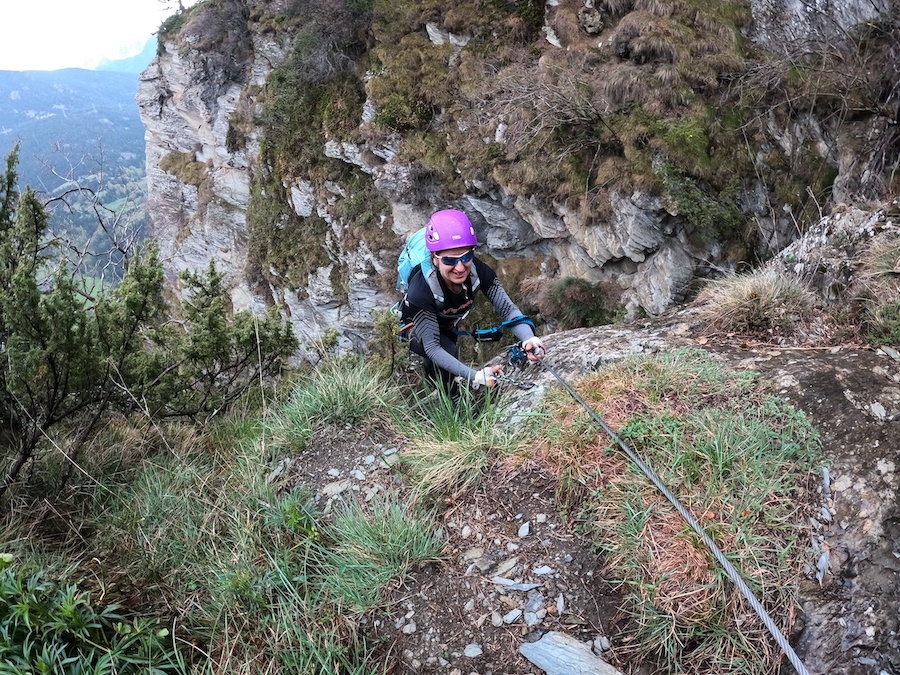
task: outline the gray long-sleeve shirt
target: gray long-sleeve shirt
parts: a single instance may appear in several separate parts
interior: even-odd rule
[[[414,273],[403,303],[403,316],[414,323],[414,339],[421,340],[425,354],[438,368],[472,381],[477,372],[455,358],[441,346],[440,332],[451,332],[459,318],[470,310],[474,302],[474,294],[468,279],[460,293],[452,293],[441,278],[441,285],[445,293],[443,307],[438,310],[438,304],[423,275]],[[497,315],[504,321],[520,317],[522,313],[505,291],[493,269],[476,258],[473,262],[480,282],[479,290],[483,292],[491,302]],[[510,328],[518,340],[525,340],[535,335],[528,324],[520,324]]]

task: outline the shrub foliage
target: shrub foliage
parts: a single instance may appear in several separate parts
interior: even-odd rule
[[[274,313],[262,317],[230,311],[223,277],[211,265],[206,274],[187,274],[185,280],[191,292],[181,323],[172,322],[173,310],[164,299],[162,266],[152,245],[130,250],[124,259],[124,275],[120,284],[108,292],[93,296],[80,280],[77,266],[69,262],[49,232],[49,218],[36,194],[30,188],[20,195],[16,188],[17,148],[10,154],[0,186],[0,415],[0,464],[3,474],[0,493],[5,492],[28,462],[38,458],[53,429],[67,424],[76,430],[66,451],[72,461],[110,412],[143,412],[159,416],[208,416],[220,411],[261,377],[274,374],[297,345],[291,329]]]

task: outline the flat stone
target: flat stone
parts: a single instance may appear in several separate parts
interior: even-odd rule
[[[503,616],[503,623],[510,624],[514,622],[519,619],[522,615],[522,610],[517,608],[512,610]]]
[[[519,652],[533,664],[544,671],[546,675],[622,675],[622,673],[594,653],[590,646],[564,633],[552,631],[543,635],[539,641],[520,644]]]
[[[500,563],[495,571],[496,576],[502,577],[509,572],[513,570],[518,563],[518,557],[512,557]]]
[[[474,658],[482,655],[483,651],[480,645],[472,643],[466,646],[464,651],[464,655],[469,658]]]
[[[325,485],[322,490],[323,494],[329,497],[335,496],[347,490],[351,485],[351,480],[346,480],[336,481]]]

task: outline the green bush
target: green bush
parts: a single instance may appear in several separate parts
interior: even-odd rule
[[[550,290],[550,305],[553,309],[548,314],[559,320],[561,329],[566,329],[611,323],[615,317],[613,312],[608,311],[605,307],[604,300],[599,288],[584,279],[573,277],[566,277],[554,283]]]
[[[381,104],[375,118],[377,124],[394,131],[401,131],[419,129],[426,127],[434,115],[432,108],[422,101],[399,94],[392,94]]]

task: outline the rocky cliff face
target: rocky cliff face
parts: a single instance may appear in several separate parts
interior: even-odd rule
[[[246,213],[250,198],[251,169],[259,154],[258,130],[250,128],[245,146],[230,152],[227,136],[233,116],[251,117],[259,112],[254,93],[263,86],[272,68],[284,59],[288,47],[262,34],[250,30],[250,25],[233,26],[248,46],[242,55],[204,49],[204,21],[201,15],[186,26],[183,42],[161,40],[161,53],[142,74],[137,99],[145,129],[148,185],[148,209],[152,216],[152,227],[173,286],[177,288],[180,271],[204,269],[212,262],[235,281],[232,296],[236,309],[247,309],[266,304],[249,287],[244,278],[247,265],[247,240]],[[240,60],[230,64],[233,56]]]
[[[889,11],[889,0],[852,0],[848,1],[820,0],[811,3],[798,0],[750,0],[755,22],[753,33],[754,38],[776,52],[787,55],[801,56],[809,49],[814,49],[817,42],[823,38],[832,42],[842,42],[846,37],[847,32],[869,21],[875,20]]]
[[[430,136],[400,131],[382,122],[391,98],[378,93],[377,83],[388,65],[389,20],[382,16],[368,36],[378,65],[358,76],[366,97],[354,129],[339,134],[326,129],[307,129],[323,159],[352,168],[351,181],[340,171],[310,177],[301,170],[279,170],[274,185],[283,190],[282,198],[260,187],[253,197],[255,181],[278,161],[261,159],[267,130],[259,124],[269,76],[285,63],[303,30],[272,29],[272,12],[296,12],[295,2],[260,10],[267,3],[209,2],[187,15],[180,30],[161,36],[162,53],[142,75],[138,101],[146,128],[149,205],[154,230],[175,289],[179,270],[204,268],[212,261],[232,279],[232,300],[237,310],[277,303],[307,345],[330,328],[338,328],[345,346],[362,344],[371,334],[373,312],[390,307],[397,298],[391,287],[395,257],[405,237],[423,224],[435,208],[458,207],[472,215],[485,253],[499,260],[524,260],[520,276],[550,280],[573,276],[616,289],[614,301],[633,315],[658,315],[685,298],[697,276],[734,269],[751,260],[772,255],[791,242],[798,227],[797,204],[761,176],[776,156],[798,158],[798,148],[808,149],[834,172],[836,197],[875,196],[886,187],[870,153],[853,151],[867,146],[854,126],[844,143],[834,128],[810,115],[784,119],[769,109],[768,138],[754,138],[757,178],[747,177],[730,199],[753,226],[752,242],[738,234],[732,243],[703,231],[695,211],[688,211],[655,161],[652,172],[669,192],[612,177],[578,196],[528,191],[497,168],[477,172],[447,148],[451,164],[443,175],[411,150],[415,138],[426,144]],[[583,61],[606,49],[617,67],[656,64],[657,85],[678,59],[643,54],[637,10],[623,17],[590,2],[557,0],[545,5],[536,70],[555,59],[554,72],[575,53]],[[485,103],[479,110],[472,102],[464,111],[433,105],[427,131],[448,138],[470,137],[493,154],[512,153],[514,120]],[[473,37],[448,12],[412,28],[401,40],[415,40],[416,54],[438,54],[447,74],[460,81],[472,56],[465,48]],[[253,199],[282,200],[289,217],[269,219],[285,253],[279,265],[253,252],[248,229],[248,209]],[[754,3],[751,30],[761,44],[769,43],[786,13],[798,18],[789,24],[792,32],[815,33],[824,25],[785,3]],[[843,5],[833,20],[844,27],[888,8],[860,2],[854,11]],[[611,84],[602,98],[589,102],[597,121],[613,120]],[[288,273],[292,239],[298,255],[308,257],[299,278]],[[370,207],[361,236],[349,236],[355,212]],[[892,148],[896,137],[882,134],[878,149]],[[588,168],[604,162],[599,143]],[[684,136],[675,146],[692,144],[690,133],[673,128]],[[302,252],[315,235],[315,256]],[[372,194],[384,201],[381,209],[372,209]],[[621,154],[622,136],[633,128],[614,133]],[[547,166],[549,183],[559,169]],[[367,235],[367,231],[384,230],[378,239]],[[806,200],[802,187],[792,190]]]

